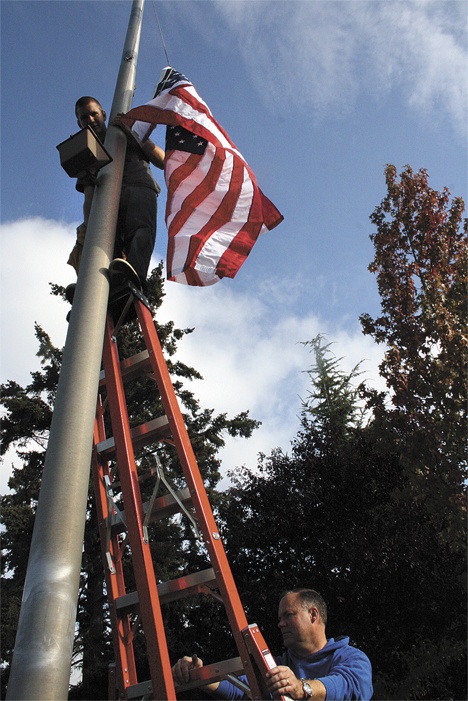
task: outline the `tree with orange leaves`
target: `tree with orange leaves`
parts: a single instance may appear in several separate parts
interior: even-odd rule
[[[430,188],[426,169],[416,173],[407,165],[399,178],[395,166],[388,165],[385,172],[388,193],[370,217],[377,230],[371,237],[375,248],[375,256],[369,268],[376,276],[381,302],[381,314],[373,320],[368,314],[361,315],[362,331],[388,347],[379,370],[390,391],[389,400],[374,393],[373,402],[375,417],[391,429],[392,440],[399,450],[401,463],[405,468],[416,499],[424,499],[440,528],[440,535],[455,548],[464,547],[465,529],[464,489],[467,476],[466,428],[467,346],[468,220],[463,220],[464,202],[460,197],[451,198],[448,188],[438,191]]]

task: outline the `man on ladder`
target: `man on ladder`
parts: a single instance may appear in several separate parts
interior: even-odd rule
[[[280,600],[278,625],[281,631],[287,651],[276,659],[277,666],[266,673],[267,687],[273,698],[286,697],[299,700],[308,699],[315,701],[346,701],[350,700],[369,701],[373,695],[371,662],[362,651],[349,645],[349,638],[345,637],[327,639],[325,631],[327,616],[327,607],[321,595],[314,590],[298,588],[286,592]],[[190,670],[203,666],[202,660],[195,656],[180,658],[173,668],[175,682],[181,685],[190,681]],[[227,680],[210,684],[204,687],[210,693],[222,698],[233,699],[245,698],[242,691]]]
[[[150,163],[160,169],[164,168],[165,152],[148,138],[143,144],[138,144],[135,138],[117,119],[111,122],[124,130],[127,136],[127,145],[118,215],[114,257],[119,262],[111,267],[113,273],[119,272],[127,276],[147,295],[146,279],[155,242],[156,232],[157,200],[160,188],[150,172]],[[91,96],[83,96],[76,101],[75,110],[78,126],[83,129],[90,127],[103,143],[106,135],[106,113],[99,102]],[[83,211],[84,220],[77,230],[77,241],[70,255],[68,262],[78,273],[82,249],[95,188],[95,179],[87,173],[77,179],[76,189],[84,195]],[[123,257],[127,263],[122,262]]]

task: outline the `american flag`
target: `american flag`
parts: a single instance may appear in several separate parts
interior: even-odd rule
[[[242,156],[223,128],[214,119],[209,109],[186,77],[169,67],[164,70],[153,99],[144,105],[131,110],[121,119],[143,141],[148,138],[157,124],[166,124],[166,154],[164,171],[167,188],[166,222],[168,230],[167,275],[169,280],[189,285],[202,286],[214,284],[224,277],[234,277],[249,254],[259,235],[277,226],[284,218],[258,187],[255,176]]]

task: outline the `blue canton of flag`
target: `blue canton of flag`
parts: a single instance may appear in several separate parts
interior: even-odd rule
[[[155,92],[153,98],[154,99],[164,91],[168,90],[177,83],[181,82],[185,82],[190,84],[190,81],[182,74],[170,67],[163,68],[163,70],[158,84],[155,89]]]
[[[177,125],[175,126],[167,126],[166,133],[166,151],[173,150],[177,150],[200,155],[204,154],[208,141],[205,139],[196,135],[184,128]]]

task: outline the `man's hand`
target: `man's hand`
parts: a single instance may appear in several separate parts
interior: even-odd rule
[[[291,697],[294,699],[303,699],[304,693],[301,681],[298,679],[290,668],[286,666],[278,666],[273,668],[266,673],[267,687],[273,698],[278,698],[286,695]]]
[[[287,696],[299,701],[305,698],[304,691],[301,680],[297,678],[291,669],[286,666],[278,666],[273,668],[266,673],[267,687],[274,699],[283,696]],[[313,701],[325,701],[326,697],[326,686],[318,679],[309,679],[308,682],[313,692],[312,697]]]
[[[193,669],[203,667],[203,661],[195,654],[190,657],[188,656],[181,657],[172,668],[173,676],[176,686],[185,684],[190,681],[190,673]],[[212,683],[203,685],[203,689],[209,693],[215,694],[219,686],[219,682],[214,682]]]
[[[149,138],[142,142],[138,138],[134,132],[124,124],[122,123],[121,118],[124,113],[119,113],[109,122],[109,126],[115,126],[123,130],[127,137],[132,139],[142,150],[146,159],[153,165],[160,169],[164,169],[165,151],[149,139]]]
[[[128,136],[134,136],[131,131],[131,129],[122,122],[120,118],[124,116],[124,113],[117,113],[117,115],[113,117],[113,118],[109,120],[109,126],[115,126],[121,129]]]
[[[181,685],[190,681],[190,670],[203,666],[203,662],[196,654],[191,657],[185,656],[179,659],[176,664],[172,668],[173,676],[176,683],[177,684]]]

